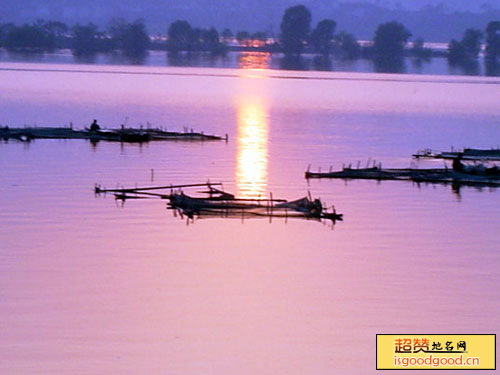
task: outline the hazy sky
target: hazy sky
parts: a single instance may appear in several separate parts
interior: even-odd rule
[[[195,26],[202,27],[214,26],[220,30],[227,27],[234,30],[263,31],[278,33],[280,21],[284,10],[289,6],[301,3],[311,8],[314,23],[323,18],[331,18],[337,21],[339,28],[355,34],[358,38],[371,38],[376,27],[380,23],[394,19],[406,22],[415,36],[422,36],[429,40],[446,40],[452,37],[459,38],[466,27],[475,27],[483,29],[490,20],[500,18],[499,12],[491,9],[500,9],[500,0],[364,0],[254,0],[250,1],[232,0],[96,0],[90,1],[72,0],[0,0],[0,22],[13,22],[18,23],[31,22],[39,18],[64,21],[69,24],[93,22],[104,28],[112,17],[121,17],[131,20],[139,18],[144,19],[151,33],[164,33],[171,22],[177,19],[186,19]],[[413,14],[409,10],[419,10],[426,6],[438,6],[440,3],[442,7],[425,13]],[[470,11],[478,14],[466,15],[463,11]],[[365,5],[354,8],[353,6],[360,3]],[[455,11],[463,12],[458,15],[453,15]]]

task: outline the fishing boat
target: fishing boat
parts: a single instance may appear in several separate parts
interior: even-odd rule
[[[430,149],[426,149],[419,151],[411,156],[417,159],[423,158],[442,159],[455,159],[459,157],[463,160],[474,161],[496,161],[500,160],[500,149],[480,149],[466,148],[462,150],[452,150],[448,152],[434,151]]]
[[[318,172],[305,171],[305,179],[321,178],[346,179],[392,180],[437,183],[450,183],[477,186],[487,186],[496,187],[500,186],[500,168],[495,166],[490,168],[482,168],[478,166],[467,168],[460,172],[455,171],[449,168],[433,169],[418,169],[414,168],[402,169],[384,169],[379,166],[367,168],[357,168],[345,167],[340,171]]]
[[[217,217],[231,218],[229,217],[246,218],[269,217],[296,218],[321,220],[326,219],[334,221],[343,219],[343,215],[337,212],[333,206],[329,209],[318,199],[312,199],[310,195],[306,197],[291,201],[273,198],[272,193],[269,199],[259,198],[240,198],[219,188],[223,184],[209,183],[203,184],[174,185],[130,188],[106,189],[98,185],[95,186],[95,194],[112,193],[118,199],[124,202],[129,199],[138,199],[157,198],[169,200],[167,207],[179,213],[181,217],[186,216],[190,219],[198,218]],[[197,191],[204,196],[193,196],[185,193],[183,189],[203,187],[207,190]]]
[[[87,128],[82,130],[77,130],[70,127],[34,127],[16,128],[0,127],[0,138],[7,141],[11,139],[25,142],[29,142],[35,139],[86,139],[92,142],[106,141],[111,142],[136,143],[141,143],[153,141],[205,141],[228,140],[228,136],[223,137],[215,135],[206,134],[202,132],[188,131],[186,129],[182,132],[168,131],[156,128],[139,129],[135,128],[106,129],[92,130]]]

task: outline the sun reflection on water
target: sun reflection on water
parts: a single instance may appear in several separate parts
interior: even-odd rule
[[[238,58],[238,62],[239,68],[244,69],[268,69],[269,67],[271,54],[267,52],[242,52]]]
[[[268,146],[268,130],[267,115],[264,104],[262,99],[253,97],[242,99],[238,104],[238,126],[237,149],[237,164],[236,177],[238,190],[238,194],[243,197],[250,198],[255,198],[266,195],[267,180]]]

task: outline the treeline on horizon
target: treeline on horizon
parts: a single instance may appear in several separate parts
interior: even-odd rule
[[[490,21],[485,30],[466,29],[461,40],[451,40],[446,52],[434,51],[424,47],[424,39],[416,37],[408,48],[412,33],[402,24],[396,21],[392,21],[381,24],[377,27],[372,42],[362,46],[353,35],[343,31],[337,32],[335,20],[323,19],[312,28],[312,14],[304,4],[286,8],[281,21],[279,38],[274,38],[262,31],[253,33],[224,29],[221,34],[213,27],[207,29],[192,27],[187,21],[179,20],[172,22],[168,28],[166,38],[150,38],[143,20],[128,22],[121,19],[113,19],[105,30],[101,30],[94,24],[68,26],[62,22],[52,21],[38,21],[34,23],[18,26],[11,23],[0,24],[0,46],[12,51],[50,52],[59,49],[71,49],[74,56],[90,56],[99,53],[107,53],[119,51],[132,58],[141,58],[147,55],[148,50],[165,50],[174,55],[184,52],[206,52],[216,55],[224,55],[229,49],[252,50],[284,53],[285,57],[291,60],[299,58],[302,53],[311,53],[327,59],[331,54],[343,59],[372,58],[375,63],[391,65],[396,64],[405,56],[412,56],[424,60],[436,56],[447,57],[451,64],[467,64],[477,59],[483,42],[486,43],[485,57],[487,62],[497,64],[500,59],[500,21]],[[238,41],[238,46],[230,45],[233,40]]]
[[[84,25],[79,24],[69,27],[64,23],[56,21],[47,21],[39,20],[32,24],[26,24],[19,26],[10,23],[6,24],[0,24],[0,46],[10,51],[25,52],[53,52],[58,49],[71,49],[74,56],[89,56],[98,53],[106,53],[118,50],[131,57],[145,55],[150,47],[151,41],[143,22],[139,20],[131,23],[118,19],[113,19],[106,31],[101,31],[95,24],[91,23]]]

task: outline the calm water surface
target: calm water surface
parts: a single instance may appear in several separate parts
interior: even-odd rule
[[[129,65],[141,65],[153,67],[163,67],[232,68],[265,68],[289,70],[351,72],[383,72],[434,75],[500,76],[499,67],[488,67],[482,56],[478,60],[459,65],[449,64],[446,57],[434,57],[428,60],[406,57],[400,63],[392,64],[387,66],[376,64],[370,59],[362,58],[354,60],[346,60],[332,56],[326,59],[316,55],[308,54],[302,55],[300,59],[287,59],[280,53],[245,51],[238,52],[232,51],[223,56],[214,56],[208,53],[182,53],[177,56],[170,56],[164,51],[149,51],[147,55],[142,58],[128,58],[119,53],[99,54],[83,57],[74,57],[70,50],[61,50],[51,53],[28,53],[10,52],[4,49],[0,49],[0,63],[12,63],[65,64]],[[440,50],[447,49],[441,46]]]
[[[415,185],[403,182],[341,181],[306,181],[303,176],[308,164],[325,169],[374,158],[388,167],[409,167],[411,153],[421,148],[500,147],[500,79],[337,73],[294,73],[281,71],[2,63],[0,67],[0,124],[85,127],[96,117],[103,126],[151,124],[174,130],[188,128],[229,135],[229,142],[187,143],[153,143],[141,146],[99,143],[94,147],[86,141],[37,140],[30,144],[0,143],[0,373],[7,374],[375,374],[375,333],[497,333],[500,328],[499,190],[464,188],[457,193],[449,186]],[[296,200],[310,192],[343,213],[346,219],[333,227],[312,221],[213,219],[188,224],[165,209],[164,201],[131,201],[121,208],[111,196],[96,198],[93,193],[94,182],[105,186],[221,181],[226,189],[248,197],[269,195]],[[443,162],[427,162],[421,166],[441,166]]]

